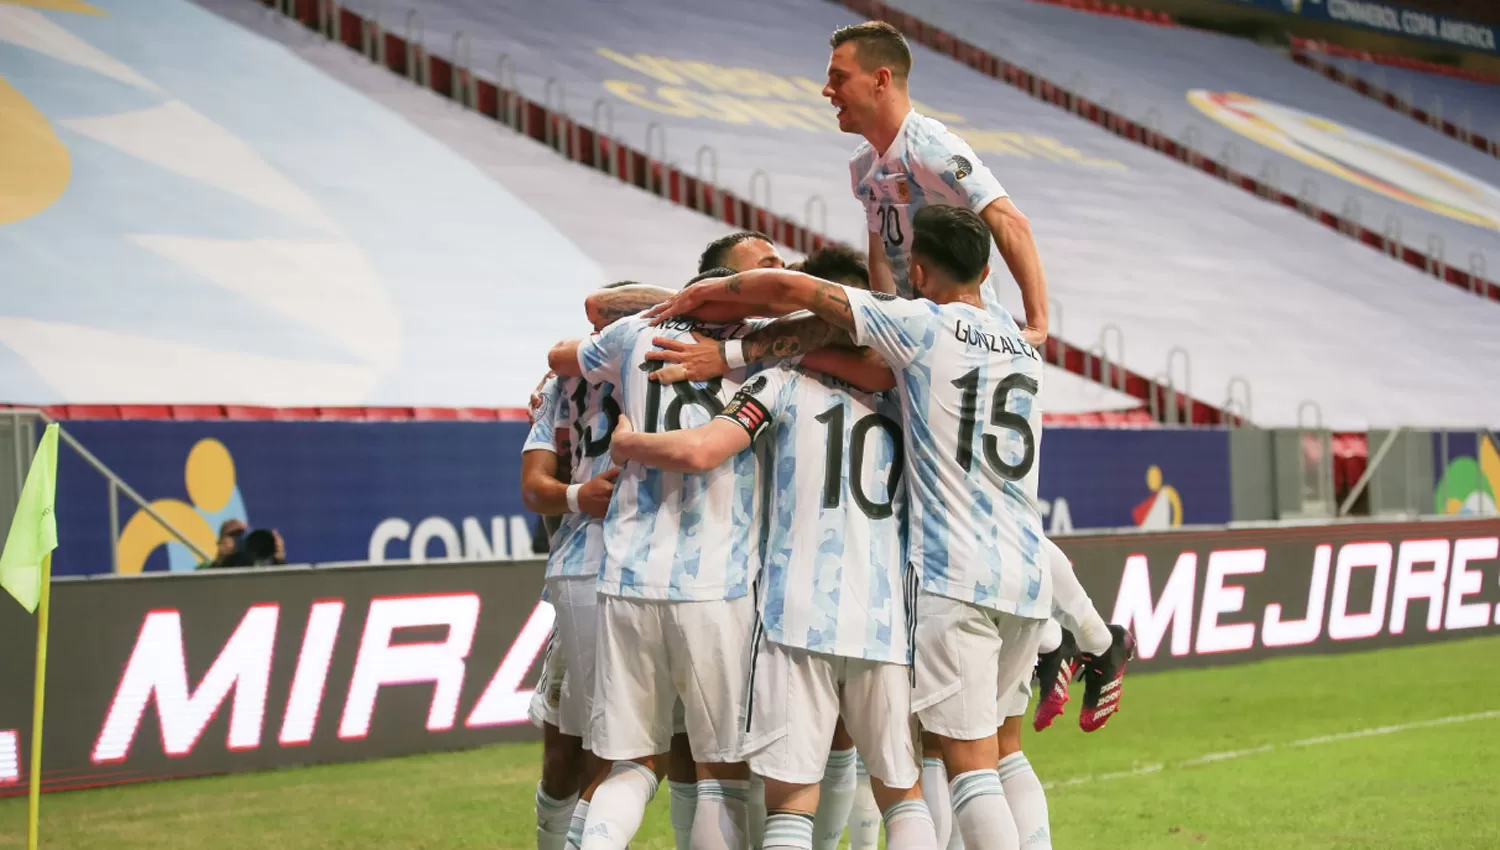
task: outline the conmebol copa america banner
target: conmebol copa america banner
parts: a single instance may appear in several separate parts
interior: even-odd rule
[[[522,422],[262,422],[78,421],[64,426],[184,535],[212,555],[219,526],[229,518],[281,532],[289,563],[515,559],[533,557],[534,521],[520,501],[520,452],[528,426]],[[1050,532],[1133,526],[1158,529],[1231,520],[1228,434],[1217,430],[1048,429],[1041,443],[1040,505]],[[112,572],[108,482],[73,452],[64,448],[59,462],[58,507],[60,547],[53,562],[56,575],[76,575]],[[189,572],[200,560],[134,503],[119,499],[118,573]]]
[[[1249,6],[1378,31],[1393,35],[1440,43],[1461,49],[1493,53],[1497,52],[1496,26],[1478,23],[1428,11],[1414,9],[1380,0],[1221,0],[1236,5]]]

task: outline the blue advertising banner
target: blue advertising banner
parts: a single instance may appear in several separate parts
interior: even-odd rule
[[[1042,439],[1039,497],[1048,533],[1063,533],[1071,530],[1134,527],[1161,530],[1188,524],[1224,524],[1232,519],[1229,442],[1226,430],[1128,430],[1048,429]]]
[[[275,529],[283,536],[288,563],[454,558],[477,559],[532,557],[531,516],[522,508],[519,490],[520,448],[528,427],[521,422],[109,422],[65,422],[64,427],[154,507],[168,521],[211,554],[222,522],[243,519],[251,529]],[[109,510],[106,481],[73,452],[64,450],[59,460],[58,511],[60,545],[53,564],[57,575],[110,572]],[[131,501],[120,498],[119,570],[123,573],[194,570],[199,561]]]
[[[284,538],[288,563],[452,559],[481,560],[531,557],[533,517],[522,507],[519,490],[520,451],[527,429],[524,423],[434,422],[407,423],[78,421],[64,426],[179,530],[212,555],[222,522],[242,519],[250,529],[275,529]],[[1228,436],[1221,431],[1050,429],[1042,441],[1041,505],[1050,532],[1132,526],[1162,530],[1186,524],[1227,522],[1231,518]],[[53,568],[60,575],[111,572],[107,482],[73,452],[64,450],[59,463],[59,548]],[[196,570],[200,560],[129,500],[120,498],[119,572]]]
[[[1497,53],[1497,27],[1375,0],[1222,0],[1230,3],[1379,31],[1394,35],[1440,43],[1461,49]]]

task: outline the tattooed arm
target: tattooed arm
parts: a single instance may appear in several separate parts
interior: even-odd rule
[[[621,318],[633,315],[659,304],[672,296],[673,291],[640,283],[595,291],[585,298],[585,306],[587,317],[597,331]]]
[[[748,363],[807,355],[802,366],[840,378],[866,391],[881,391],[894,386],[894,376],[883,362],[853,348],[850,332],[854,324],[847,294],[841,286],[803,274],[778,270],[757,270],[692,286],[652,312],[662,316],[734,303],[776,303],[814,312],[775,321],[742,338],[742,357]],[[692,344],[658,337],[654,342],[662,349],[646,353],[646,358],[675,364],[654,372],[651,379],[669,383],[685,380],[706,380],[729,371],[723,343],[704,339]]]

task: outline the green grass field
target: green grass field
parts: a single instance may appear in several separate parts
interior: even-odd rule
[[[1027,737],[1027,753],[1049,788],[1055,846],[1059,848],[1444,848],[1500,848],[1500,679],[1496,675],[1500,637],[1360,654],[1283,660],[1238,667],[1129,677],[1121,712],[1104,731],[1085,736],[1072,725]],[[540,746],[528,744],[441,755],[66,793],[43,799],[45,848],[180,850],[515,848],[534,847],[532,800]],[[666,850],[672,846],[664,792],[653,804],[634,849]],[[25,847],[25,799],[0,800],[0,849]],[[1058,722],[1076,723],[1074,712]]]

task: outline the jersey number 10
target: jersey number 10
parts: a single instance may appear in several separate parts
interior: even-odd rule
[[[894,496],[899,485],[904,459],[900,425],[887,417],[873,412],[859,419],[849,432],[849,483],[853,501],[866,516],[872,519],[884,519],[892,516]],[[846,411],[844,404],[838,403],[814,419],[827,426],[825,480],[822,505],[825,509],[838,508],[842,495]],[[863,478],[868,434],[875,428],[883,429],[893,442],[893,454],[886,484],[887,501],[877,503],[866,497]]]

